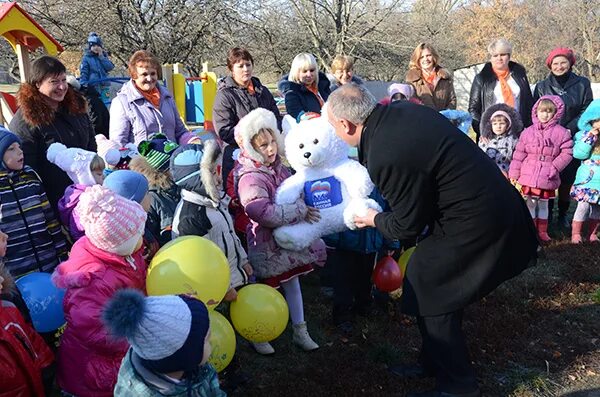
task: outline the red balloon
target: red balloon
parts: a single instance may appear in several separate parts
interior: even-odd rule
[[[394,291],[401,287],[403,278],[402,273],[399,266],[391,256],[385,256],[378,261],[373,272],[372,278],[375,285],[380,291],[389,292]]]

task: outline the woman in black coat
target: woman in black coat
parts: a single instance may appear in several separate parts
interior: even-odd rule
[[[520,64],[510,61],[513,46],[506,40],[500,39],[491,43],[487,48],[492,60],[485,64],[481,72],[476,75],[471,87],[468,111],[473,116],[472,126],[477,135],[478,141],[480,133],[479,129],[482,114],[490,106],[497,103],[506,103],[518,111],[525,127],[531,126],[531,110],[534,103],[525,68]]]
[[[349,84],[334,91],[328,102],[328,116],[338,135],[349,144],[359,148],[359,159],[391,207],[391,212],[369,211],[366,217],[354,217],[358,227],[375,226],[386,238],[404,240],[417,237],[428,227],[427,235],[419,242],[409,262],[403,287],[402,308],[405,313],[416,316],[423,340],[422,367],[397,367],[393,370],[400,375],[431,375],[437,378],[437,389],[423,394],[409,394],[409,396],[445,396],[476,397],[480,395],[476,380],[468,355],[462,328],[463,308],[487,295],[503,282],[519,274],[535,260],[538,243],[534,226],[524,201],[491,160],[466,136],[435,110],[407,102],[398,102],[388,106],[377,105],[371,94],[362,87]]]
[[[546,60],[546,65],[551,71],[548,77],[536,84],[534,92],[534,101],[545,95],[557,95],[562,99],[565,105],[565,111],[561,120],[560,124],[570,130],[573,137],[578,131],[577,124],[581,115],[593,99],[593,95],[590,82],[587,78],[576,74],[571,70],[576,61],[573,51],[568,48],[556,48],[551,51]],[[569,165],[560,173],[561,183],[559,189],[558,206],[559,210],[558,223],[565,228],[569,226],[566,216],[570,205],[570,189],[575,180],[576,173],[580,164],[579,160],[573,159]]]
[[[290,69],[290,73],[282,78],[278,84],[279,91],[284,95],[287,114],[299,121],[302,116],[307,113],[315,113],[320,114],[322,106],[330,94],[330,83],[326,75],[318,70],[317,62],[312,54],[302,53],[296,56],[293,61]]]
[[[96,142],[94,138],[95,133],[88,113],[86,99],[66,83],[66,67],[57,59],[50,56],[42,56],[34,61],[31,65],[31,72],[27,82],[22,84],[17,94],[19,109],[11,121],[9,129],[22,138],[22,145],[25,163],[33,168],[40,176],[50,203],[56,212],[58,200],[63,196],[66,187],[73,183],[66,173],[46,159],[46,153],[49,146],[55,142],[59,142],[68,147],[75,147],[90,151],[96,152]]]
[[[216,131],[222,140],[228,144],[224,151],[223,158],[223,176],[224,182],[233,166],[232,152],[238,148],[234,135],[234,129],[240,119],[256,108],[266,108],[275,114],[280,128],[282,118],[272,95],[268,88],[263,85],[260,80],[252,75],[254,63],[251,54],[245,49],[236,47],[229,50],[227,61],[227,66],[231,74],[219,82],[213,108],[213,120]]]

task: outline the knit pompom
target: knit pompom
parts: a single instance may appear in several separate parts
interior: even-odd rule
[[[106,151],[104,160],[108,165],[115,166],[118,164],[121,159],[121,155],[119,150],[117,149],[111,148]]]
[[[55,142],[50,145],[47,150],[47,158],[50,162],[55,164],[56,162],[56,158],[59,154],[68,148],[65,145],[61,143]]]
[[[103,320],[114,336],[129,338],[134,336],[138,330],[146,311],[146,301],[144,295],[136,289],[123,289],[116,292],[106,306],[103,312]]]

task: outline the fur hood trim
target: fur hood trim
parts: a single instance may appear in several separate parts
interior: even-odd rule
[[[168,190],[172,188],[174,183],[169,169],[163,171],[159,171],[152,167],[143,156],[135,156],[129,163],[129,169],[140,173],[145,176],[149,183],[150,187],[164,190]]]
[[[205,152],[200,163],[201,177],[201,181],[208,196],[213,202],[219,203],[220,199],[219,189],[213,176],[213,172],[216,170],[221,153],[221,148],[216,140],[208,140],[203,143]]]
[[[411,69],[407,72],[406,77],[406,81],[410,83],[413,83],[417,81],[422,79],[422,77],[421,70],[417,69]],[[450,72],[446,69],[440,66],[438,66],[437,73],[440,79],[452,80],[452,76]]]
[[[216,140],[207,140],[200,145],[194,144],[186,144],[179,147],[173,154],[171,158],[170,169],[173,177],[177,186],[188,191],[197,193],[207,197],[216,203],[220,201],[219,189],[212,172],[215,172],[221,157],[221,148]]]
[[[271,111],[262,108],[258,108],[253,110],[241,119],[236,127],[236,133],[242,142],[240,146],[245,156],[255,161],[262,163],[264,160],[263,156],[257,151],[254,148],[251,141],[258,133],[261,129],[269,129],[274,132],[278,147],[279,154],[282,155],[284,148],[284,142],[283,137],[278,128],[276,117]]]
[[[485,138],[491,138],[493,135],[491,121],[491,116],[498,111],[502,111],[508,114],[510,118],[510,128],[506,135],[519,137],[524,127],[522,120],[518,112],[510,106],[503,103],[499,103],[493,105],[486,109],[481,118],[480,125],[481,136]]]
[[[0,283],[2,287],[1,292],[3,294],[12,294],[16,289],[14,279],[10,273],[3,260],[0,260],[0,277],[2,280]]]
[[[54,121],[56,112],[44,101],[44,96],[35,87],[28,83],[23,83],[20,88],[16,96],[17,102],[22,112],[24,121],[30,126],[34,128],[46,125],[51,125]],[[67,94],[61,103],[59,109],[63,109],[72,114],[83,114],[87,112],[87,103],[84,97],[70,86],[68,86]]]
[[[590,104],[583,113],[580,118],[578,122],[578,129],[581,131],[588,131],[592,129],[590,123],[591,121],[600,119],[600,99],[594,99]]]

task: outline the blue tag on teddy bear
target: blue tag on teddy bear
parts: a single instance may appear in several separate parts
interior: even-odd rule
[[[305,182],[304,187],[304,196],[306,205],[320,209],[329,208],[338,205],[342,203],[342,195],[341,184],[335,177],[331,176],[326,178]]]

